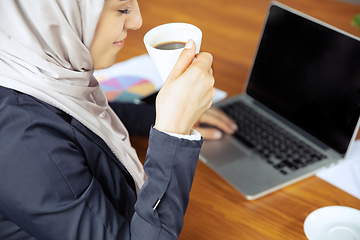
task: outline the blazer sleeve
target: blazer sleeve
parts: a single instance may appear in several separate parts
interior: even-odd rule
[[[177,239],[183,227],[183,220],[188,203],[191,188],[201,146],[203,140],[197,141],[191,141],[170,136],[153,128],[150,132],[149,147],[144,167],[148,178],[140,192],[135,207],[135,213],[131,225],[131,232],[134,239],[149,239],[166,240]],[[144,229],[153,229],[150,231],[144,231]]]
[[[12,233],[0,230],[0,239],[19,239],[18,233],[23,233],[22,239],[70,239],[83,240],[99,239],[166,240],[177,239],[183,226],[183,219],[187,206],[191,187],[202,141],[192,141],[176,138],[152,129],[150,135],[148,152],[145,167],[148,178],[138,195],[135,207],[135,212],[130,222],[118,213],[104,193],[100,183],[91,174],[81,149],[75,144],[71,131],[55,122],[48,116],[35,120],[31,115],[44,115],[44,108],[32,108],[31,113],[26,107],[8,109],[0,109],[0,124],[7,128],[1,128],[0,147],[0,221],[1,216],[14,223],[19,229]],[[128,200],[119,198],[124,204],[128,204]]]

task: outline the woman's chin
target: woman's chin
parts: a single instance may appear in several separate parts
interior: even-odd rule
[[[103,69],[111,67],[115,62],[116,58],[116,54],[115,57],[111,58],[107,58],[100,61],[99,60],[97,61],[93,61],[94,67],[94,69]]]

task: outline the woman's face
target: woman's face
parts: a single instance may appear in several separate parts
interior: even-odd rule
[[[137,0],[106,0],[96,28],[94,38],[90,47],[90,52],[95,70],[96,69],[106,68],[114,64],[118,52],[124,45],[124,40],[127,35],[127,30],[136,30],[140,28],[142,24],[142,20]]]

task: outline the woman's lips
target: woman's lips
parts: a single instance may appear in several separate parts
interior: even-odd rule
[[[124,46],[124,41],[126,40],[121,40],[123,41],[114,42],[113,44],[121,48]]]

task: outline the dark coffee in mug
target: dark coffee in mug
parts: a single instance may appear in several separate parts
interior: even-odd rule
[[[185,42],[171,41],[173,42],[165,42],[155,45],[154,48],[164,50],[173,50],[177,49],[184,48],[186,44]]]

